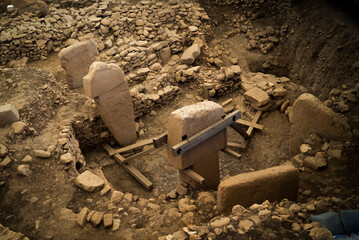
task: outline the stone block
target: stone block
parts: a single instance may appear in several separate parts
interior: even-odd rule
[[[12,104],[6,104],[0,106],[0,126],[4,126],[8,124],[10,124],[14,122],[19,121],[19,114],[18,112]]]
[[[58,55],[60,59],[62,68],[65,70],[67,78],[68,84],[73,88],[78,88],[83,86],[83,78],[89,71],[91,64],[96,60],[97,48],[96,43],[93,39],[82,42],[76,43],[68,47],[61,50]]]
[[[193,63],[198,56],[200,55],[201,51],[201,47],[200,45],[195,43],[196,44],[194,44],[185,50],[180,59],[180,63],[189,65]]]
[[[230,211],[232,207],[238,204],[244,207],[248,207],[256,203],[261,203],[266,200],[273,201],[279,201],[285,198],[295,201],[297,197],[299,172],[292,164],[285,164],[287,165],[278,166],[254,172],[241,174],[228,178],[220,183],[218,187],[217,204],[218,209],[225,212]]]
[[[219,184],[219,162],[218,151],[226,147],[226,130],[224,130],[207,139],[205,142],[199,144],[183,154],[175,157],[172,152],[172,148],[168,148],[168,159],[171,164],[181,170],[190,167],[196,172],[206,179],[202,186],[215,187]],[[216,122],[219,121],[224,114],[224,110],[222,106],[216,103],[208,101],[186,106],[171,113],[168,123],[168,143],[170,146],[174,146],[182,141],[182,136],[187,135],[188,138],[192,136]],[[191,184],[192,187],[198,187],[197,183],[193,181],[182,172],[184,171],[180,171],[180,176],[181,180]]]
[[[134,119],[135,119],[132,99],[128,90],[127,81],[125,86],[122,84],[106,93],[94,98],[101,116],[106,125],[111,132],[114,137],[121,146],[126,146],[135,142],[137,137],[136,132],[135,123]],[[126,86],[127,90],[124,90]]]
[[[244,93],[245,98],[251,102],[256,106],[262,106],[266,104],[270,101],[270,96],[264,91],[256,87],[255,87]]]
[[[105,93],[122,84],[123,86],[123,91],[128,89],[127,83],[124,78],[124,73],[118,65],[114,64],[108,64],[101,62],[93,62],[90,67],[88,74],[83,78],[83,82],[84,90],[86,95],[93,98]]]
[[[291,112],[289,115],[289,119],[292,124],[291,131],[291,146],[293,151],[298,151],[299,147],[304,139],[306,139],[310,135],[314,133],[323,138],[330,140],[339,140],[341,141],[352,138],[352,135],[348,121],[330,109],[316,97],[307,93],[303,93],[294,103]]]
[[[94,192],[98,191],[103,187],[105,183],[104,180],[87,170],[86,171],[80,174],[76,179],[76,185],[86,191],[90,192]]]

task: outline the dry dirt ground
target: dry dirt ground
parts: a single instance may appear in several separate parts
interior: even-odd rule
[[[33,149],[44,149],[57,143],[60,121],[71,119],[74,115],[93,111],[87,99],[81,90],[72,90],[66,87],[64,77],[57,75],[60,65],[57,54],[53,52],[48,55],[46,60],[28,62],[27,68],[10,70],[4,68],[0,69],[0,105],[9,102],[21,110],[20,114],[35,131],[29,131],[29,135],[19,138],[10,134],[10,127],[0,128],[0,143],[5,144],[10,150],[13,162],[0,175],[0,223],[26,235],[31,239],[156,239],[160,236],[172,233],[182,228],[184,224],[179,220],[170,224],[150,223],[145,218],[134,227],[130,217],[122,216],[120,231],[113,232],[102,227],[95,228],[88,224],[82,229],[70,220],[71,214],[63,213],[62,209],[67,208],[77,213],[84,207],[106,211],[110,195],[101,196],[97,194],[86,193],[74,185],[74,176],[67,172],[57,158],[43,159],[34,159],[31,165],[31,174],[26,177],[17,175],[16,167],[24,156],[31,153]],[[243,34],[235,34],[227,38],[223,36],[234,28],[225,22],[237,9],[225,6],[208,5],[205,1],[201,1],[212,21],[212,28],[208,33],[208,48],[218,46],[218,40],[223,48],[230,51],[227,62],[236,57],[244,73],[261,71],[288,77],[293,81],[288,86],[291,90],[288,97],[292,102],[303,92],[311,92],[326,100],[329,92],[334,87],[341,88],[343,83],[352,86],[358,81],[358,75],[354,75],[352,59],[335,59],[336,52],[327,53],[331,43],[335,46],[345,44],[343,51],[358,51],[358,26],[353,22],[352,17],[346,10],[338,10],[335,6],[316,3],[312,7],[303,6],[310,1],[304,1],[291,7],[275,6],[289,10],[291,15],[272,16],[268,13],[253,20],[254,27],[259,28],[267,26],[269,22],[280,25],[287,20],[295,34],[269,54],[264,55],[257,50],[247,50],[248,40]],[[226,177],[279,165],[291,159],[294,150],[290,148],[289,140],[290,124],[286,115],[278,110],[263,113],[260,122],[266,127],[261,131],[256,131],[247,148],[239,160],[220,152],[220,171],[222,179]],[[304,202],[322,196],[333,196],[344,199],[359,194],[358,142],[355,138],[350,146],[345,149],[341,159],[329,159],[328,167],[319,171],[305,170],[300,172],[300,180],[298,202]],[[154,189],[148,192],[124,170],[114,162],[101,168],[105,175],[115,189],[146,199],[154,198],[157,200],[161,194],[167,194],[177,186],[179,179],[177,170],[167,162],[165,150],[162,148],[150,154],[134,160],[134,165],[154,183]],[[169,114],[175,109],[197,102],[200,94],[190,83],[181,85],[182,94],[164,106],[155,109],[157,116],[145,115],[140,119],[145,125],[143,138],[151,138],[165,132]],[[327,29],[317,30],[329,35],[323,38],[330,43],[323,52],[317,53],[322,60],[318,63],[313,58],[305,59],[306,52],[322,43],[316,43],[324,40],[314,34],[308,33],[303,36],[312,21],[316,21],[316,28],[327,27]],[[243,103],[243,90],[238,90],[225,96],[211,100],[221,103],[230,98],[233,99],[232,107],[242,110],[242,118],[250,120],[254,115],[254,111]],[[89,149],[82,149],[88,166],[99,166],[103,160],[111,160],[100,146]],[[342,21],[346,23],[345,32],[334,31],[328,26],[332,18],[324,15],[334,13],[335,21]],[[354,120],[358,115],[358,105],[352,105],[350,111],[345,113],[353,127]],[[238,134],[229,129],[229,139],[238,140]],[[299,51],[299,37],[309,43]],[[344,42],[349,33],[357,37],[348,43]],[[315,18],[314,10],[319,11],[318,15],[325,16],[318,22]],[[175,206],[176,201],[167,200],[168,208]],[[200,56],[196,63],[204,65],[204,57]],[[302,195],[303,190],[311,190],[311,196]],[[253,239],[262,239],[258,234],[252,232]],[[191,190],[190,195],[195,198],[199,192]],[[359,207],[359,202],[353,202],[351,207]],[[338,70],[327,73],[332,67],[338,67]],[[197,222],[210,220],[204,217]],[[263,63],[269,63],[265,68]]]

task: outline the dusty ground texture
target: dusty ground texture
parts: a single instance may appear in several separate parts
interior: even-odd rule
[[[29,126],[24,133],[19,135],[14,134],[10,126],[0,128],[0,142],[9,149],[10,164],[0,170],[0,224],[33,239],[156,239],[171,234],[172,239],[189,239],[189,235],[196,235],[203,239],[316,239],[309,233],[318,226],[312,225],[308,215],[343,209],[359,209],[359,168],[358,163],[359,149],[358,134],[349,142],[339,142],[343,148],[340,158],[327,157],[328,166],[317,171],[300,166],[299,194],[297,203],[286,201],[270,203],[266,202],[247,209],[238,208],[223,216],[216,210],[215,203],[216,191],[208,190],[202,199],[200,191],[179,187],[178,171],[167,162],[165,149],[161,148],[143,157],[133,160],[134,165],[154,183],[154,189],[148,192],[122,168],[109,157],[100,145],[81,148],[87,163],[86,169],[101,170],[114,189],[125,194],[118,202],[113,202],[111,191],[102,196],[98,193],[88,193],[74,185],[76,174],[59,161],[60,153],[58,142],[61,121],[71,121],[79,115],[96,116],[96,111],[91,100],[85,96],[81,89],[69,89],[57,58],[57,52],[51,52],[44,60],[30,61],[26,67],[16,68],[0,67],[0,104],[12,103],[19,111],[20,119]],[[350,6],[339,6],[334,1],[302,1],[267,1],[260,7],[244,5],[222,4],[226,1],[213,1],[220,4],[199,1],[209,16],[210,28],[205,31],[206,45],[193,65],[218,71],[218,67],[211,58],[220,58],[224,66],[229,66],[236,62],[242,67],[242,76],[249,77],[251,73],[262,72],[291,79],[283,85],[288,91],[287,98],[292,103],[303,92],[313,93],[333,109],[347,117],[353,132],[359,128],[358,102],[346,102],[349,111],[341,111],[338,104],[347,99],[329,94],[333,88],[341,90],[355,89],[359,79],[359,40],[357,16],[353,15]],[[240,174],[279,165],[292,159],[298,150],[290,149],[289,137],[290,125],[286,114],[273,108],[263,114],[259,122],[265,126],[263,130],[255,132],[246,149],[241,152],[242,156],[239,160],[220,152],[220,167],[221,179]],[[142,122],[140,138],[152,138],[166,131],[167,120],[170,113],[178,108],[204,100],[200,80],[178,84],[182,94],[135,121]],[[248,48],[250,36],[240,28],[244,26],[256,33],[270,26],[274,29],[281,29],[285,24],[287,31],[270,51],[264,53],[264,48]],[[119,229],[115,231],[88,223],[82,228],[75,223],[76,215],[85,207],[97,211],[114,214],[112,218],[121,220]],[[241,110],[243,119],[251,120],[256,113],[244,99],[242,88],[223,96],[208,99],[220,103],[232,98],[229,108]],[[17,168],[26,155],[32,156],[32,162],[28,162],[31,172],[28,176],[19,176]],[[34,150],[46,150],[51,146],[55,146],[52,156],[46,159],[35,157]],[[241,141],[240,137],[231,129],[227,129],[230,141]],[[182,210],[185,197],[195,208]],[[214,223],[218,219],[227,223],[218,227]],[[177,187],[179,192],[173,197],[173,190]],[[237,21],[242,16],[249,16]],[[355,93],[358,98],[359,89]],[[322,232],[324,240],[327,236]]]

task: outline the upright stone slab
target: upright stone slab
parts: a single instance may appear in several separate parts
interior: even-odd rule
[[[292,164],[285,164],[287,165],[278,166],[254,172],[239,174],[222,181],[218,187],[217,202],[218,211],[230,211],[234,205],[240,204],[244,207],[248,207],[255,203],[261,203],[266,200],[273,201],[279,201],[285,198],[295,201],[297,197],[299,173],[297,169]]]
[[[352,138],[352,135],[348,121],[338,114],[334,112],[312,94],[305,93],[300,95],[294,103],[291,111],[289,115],[289,119],[292,124],[291,131],[291,143],[292,151],[294,152],[298,151],[299,147],[304,139],[306,139],[310,134],[315,133],[321,137],[331,140],[341,140],[341,141]]]
[[[226,147],[226,130],[223,130],[208,139],[204,142],[196,146],[183,154],[175,157],[172,152],[172,148],[168,147],[168,161],[180,170],[180,177],[182,181],[189,183],[189,184],[196,188],[200,186],[186,175],[182,170],[190,167],[194,171],[206,179],[201,187],[217,187],[219,183],[219,160],[218,151]],[[186,106],[171,113],[168,122],[168,146],[174,146],[182,141],[182,136],[187,135],[188,138],[192,136],[216,122],[219,121],[224,114],[224,110],[222,106],[216,103],[209,101]]]
[[[97,48],[96,43],[93,39],[82,42],[76,43],[68,47],[63,49],[59,52],[59,56],[61,63],[62,68],[65,70],[67,78],[68,84],[73,88],[78,88],[83,86],[83,82],[82,80],[84,76],[88,73],[90,65],[96,60]]]
[[[10,124],[14,122],[19,121],[19,114],[17,110],[15,109],[13,105],[10,104],[0,105],[0,126],[4,126],[8,124]]]
[[[106,64],[102,62],[94,62],[91,66],[88,74],[83,79],[85,94],[94,98],[102,118],[114,137],[121,146],[125,146],[134,143],[136,140],[136,132],[134,119],[135,119],[132,100],[130,95],[127,81],[124,78],[124,73],[118,65],[114,64]]]

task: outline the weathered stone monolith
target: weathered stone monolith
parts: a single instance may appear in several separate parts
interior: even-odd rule
[[[101,116],[106,125],[109,129],[114,137],[121,146],[125,146],[136,142],[136,132],[134,119],[135,119],[132,100],[130,95],[127,81],[124,78],[124,73],[118,65],[114,64],[106,64],[102,62],[94,62],[91,66],[88,74],[83,79],[85,94],[94,98]]]
[[[218,152],[226,146],[226,130],[223,130],[183,154],[175,157],[170,147],[168,147],[168,161],[180,170],[180,179],[185,182],[196,188],[200,187],[211,187],[215,188],[218,186],[220,178],[219,173],[219,157]],[[188,138],[192,136],[216,122],[219,121],[224,114],[224,110],[222,106],[216,103],[209,101],[205,102],[202,102],[184,107],[173,112],[171,114],[168,121],[168,146],[174,146],[182,141],[182,136],[187,135]],[[198,185],[195,181],[186,175],[183,170],[189,167],[204,178],[205,180],[202,186]]]
[[[61,63],[62,68],[65,70],[68,83],[71,88],[78,88],[83,86],[83,82],[82,80],[84,76],[88,73],[90,66],[96,60],[97,48],[96,43],[93,39],[73,44],[68,47],[63,49],[59,52],[59,56]]]

